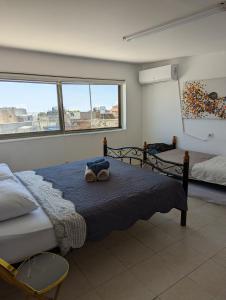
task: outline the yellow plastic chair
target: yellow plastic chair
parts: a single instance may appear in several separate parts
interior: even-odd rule
[[[56,300],[59,294],[59,291],[62,283],[66,277],[69,271],[69,265],[67,261],[62,257],[53,253],[45,252],[27,259],[16,269],[11,265],[2,259],[0,259],[0,278],[1,278],[8,283],[18,288],[24,292],[27,300],[33,299],[46,300]],[[56,290],[53,297],[51,298],[46,295],[47,293],[56,288]]]

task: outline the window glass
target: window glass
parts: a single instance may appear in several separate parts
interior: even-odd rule
[[[60,129],[57,94],[56,84],[35,83],[25,82],[14,82],[0,81],[0,134],[8,134],[27,133],[34,132],[55,131]]]
[[[119,85],[102,85],[98,84],[94,85],[84,84],[63,84],[62,87],[63,98],[64,114],[65,126],[65,130],[79,130],[92,129],[111,128],[115,128],[119,127]]]
[[[65,130],[78,130],[91,129],[91,105],[90,100],[89,85],[85,84],[84,85],[80,84],[63,84],[62,87],[63,98],[64,114]]]
[[[93,113],[92,128],[100,128],[119,127],[119,108],[118,89],[118,85],[91,85],[91,94],[93,110]]]

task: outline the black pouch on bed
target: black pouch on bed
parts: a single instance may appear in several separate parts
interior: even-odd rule
[[[172,145],[167,144],[163,143],[157,143],[153,144],[148,144],[148,153],[151,154],[159,154],[157,153],[168,151],[174,149],[174,146]]]

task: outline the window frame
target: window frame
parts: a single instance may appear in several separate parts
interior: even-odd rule
[[[0,140],[21,139],[25,138],[40,137],[75,134],[88,133],[106,131],[111,131],[118,130],[122,129],[122,123],[123,125],[122,116],[123,87],[125,84],[125,80],[106,79],[86,78],[63,76],[43,75],[15,73],[4,73],[0,72],[0,82],[21,82],[28,83],[51,84],[55,84],[57,91],[57,102],[59,117],[59,123],[60,127],[59,130],[47,131],[41,131],[20,133],[4,134],[0,134]],[[68,130],[65,129],[64,114],[63,98],[62,87],[63,84],[88,84],[93,85],[97,84],[102,85],[118,85],[118,102],[119,114],[118,118],[119,124],[117,127],[112,127],[92,128],[88,129]]]

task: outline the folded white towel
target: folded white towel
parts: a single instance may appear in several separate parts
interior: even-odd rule
[[[102,169],[97,175],[97,180],[100,181],[105,181],[109,179],[110,173],[109,169]]]
[[[85,180],[88,182],[93,182],[97,181],[97,177],[93,171],[87,167],[86,166],[85,175]]]

